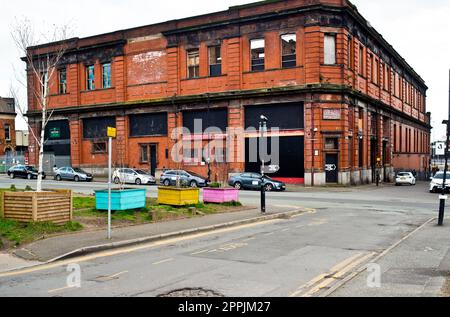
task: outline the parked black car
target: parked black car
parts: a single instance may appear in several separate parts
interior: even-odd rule
[[[182,170],[168,170],[163,173],[160,178],[160,183],[165,186],[176,186],[178,176],[180,179],[180,183],[185,186],[189,186],[194,188],[199,187],[207,187],[207,179],[200,175],[195,173]]]
[[[239,175],[234,176],[229,179],[229,185],[239,190],[244,189],[257,190],[261,189],[261,174],[255,173],[243,173]],[[286,184],[282,182],[273,179],[267,176],[264,176],[264,184],[266,191],[286,191]]]
[[[93,175],[82,170],[83,169],[77,168],[67,167],[63,167],[56,170],[55,175],[55,180],[59,181],[64,180],[72,180],[76,182],[83,181],[92,182],[93,180]]]
[[[7,173],[10,178],[13,179],[17,177],[21,178],[30,179],[37,179],[38,175],[38,171],[35,167],[31,166],[18,165],[10,168]],[[43,171],[42,176],[44,180],[46,177],[45,173]]]

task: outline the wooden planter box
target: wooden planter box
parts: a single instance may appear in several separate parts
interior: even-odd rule
[[[125,189],[121,190],[111,190],[111,211],[121,211],[137,209],[143,209],[146,205],[146,189]],[[101,190],[95,191],[96,203],[96,209],[104,211],[108,210],[108,190]]]
[[[217,203],[238,202],[239,200],[239,192],[237,189],[231,188],[204,188],[203,191],[203,201],[206,203]]]
[[[57,224],[64,224],[72,220],[73,207],[72,206],[72,190],[51,190],[53,191],[37,192],[3,192],[3,217],[6,219],[24,223],[33,222],[51,222]]]
[[[200,194],[200,190],[197,188],[186,188],[164,187],[158,187],[158,203],[165,205],[178,206],[195,205],[199,203]]]

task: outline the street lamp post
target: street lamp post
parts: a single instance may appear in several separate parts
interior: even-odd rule
[[[450,84],[449,87],[449,109],[448,120],[444,120],[442,123],[447,125],[446,134],[446,146],[444,158],[445,162],[443,179],[442,192],[440,199],[439,217],[438,224],[439,226],[443,226],[444,222],[445,210],[445,204],[447,197],[445,196],[446,192],[447,171],[448,167],[448,156],[449,150],[450,128]],[[450,73],[449,75],[449,84],[450,82]]]
[[[261,157],[267,153],[266,148],[266,143],[264,139],[264,133],[267,129],[267,124],[268,120],[263,114],[260,118],[260,143],[259,141],[260,146],[261,147],[259,147],[262,164],[261,165],[261,211],[262,213],[266,213],[266,189],[264,184],[264,180],[265,164],[264,157]]]

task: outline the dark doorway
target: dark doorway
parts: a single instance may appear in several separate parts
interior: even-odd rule
[[[156,144],[152,144],[151,146],[150,144],[150,171],[152,176],[155,176],[156,172],[157,164],[157,146]]]
[[[338,154],[326,154],[326,164],[325,168],[326,174],[326,182],[329,183],[338,183],[338,168],[339,164],[338,159]]]
[[[304,166],[304,136],[295,136],[293,137],[279,137],[280,147],[279,146],[280,153],[279,160],[280,170],[276,173],[269,176],[277,178],[304,178],[305,173]],[[261,162],[258,157],[257,162],[250,162],[250,139],[246,138],[246,155],[245,172],[260,173],[261,169]],[[268,153],[271,153],[271,139],[269,136],[268,141]],[[258,140],[252,140],[256,142]]]
[[[384,177],[384,182],[388,183],[386,182],[390,181],[388,179],[388,174],[386,169],[387,159],[387,149],[388,141],[383,141],[382,156],[383,173]]]
[[[372,178],[372,182],[375,182],[376,180],[376,175],[377,165],[376,167],[377,161],[377,141],[376,139],[372,139],[371,142],[371,157],[370,155],[371,160]]]

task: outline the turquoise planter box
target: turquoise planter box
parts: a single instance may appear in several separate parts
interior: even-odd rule
[[[111,190],[111,211],[123,211],[127,210],[140,209],[146,207],[146,189],[127,189],[123,190]],[[108,210],[108,190],[101,190],[95,191],[96,203],[96,210]]]

